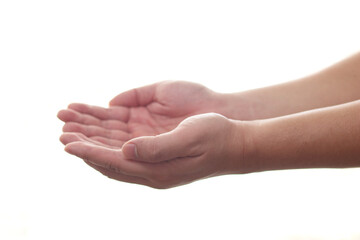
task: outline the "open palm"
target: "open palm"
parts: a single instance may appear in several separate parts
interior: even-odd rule
[[[218,100],[218,94],[198,84],[181,81],[166,81],[123,92],[111,100],[109,108],[105,108],[76,103],[69,105],[68,109],[59,111],[58,117],[65,122],[63,131],[67,133],[62,136],[62,142],[74,141],[74,138],[81,138],[108,146],[117,147],[121,147],[123,143],[133,138],[141,136],[157,135],[174,129],[181,121],[190,116],[202,113],[211,112],[217,112],[221,104]]]

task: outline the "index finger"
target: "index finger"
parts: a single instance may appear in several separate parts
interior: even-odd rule
[[[86,142],[73,142],[66,145],[65,151],[78,157],[92,162],[97,165],[105,168],[111,170],[124,174],[132,176],[144,177],[147,178],[151,177],[154,172],[156,172],[156,165],[146,164],[138,162],[127,160],[124,157],[121,150],[117,149],[113,149],[101,146]]]
[[[85,114],[91,115],[99,119],[104,120],[108,120],[110,119],[115,120],[119,120],[125,122],[127,122],[129,117],[129,109],[125,107],[120,106],[105,108],[102,107],[85,104],[79,103],[73,103],[68,106],[68,108],[79,112]]]

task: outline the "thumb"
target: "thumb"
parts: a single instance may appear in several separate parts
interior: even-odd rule
[[[157,83],[145,86],[134,89],[129,90],[125,92],[121,93],[112,99],[109,103],[110,106],[118,106],[131,107],[144,106],[150,104],[153,100],[154,96],[158,83]]]
[[[170,132],[154,136],[149,136],[141,137],[133,139],[123,145],[122,149],[123,153],[126,158],[129,159],[147,162],[158,162],[175,159],[176,158],[194,156],[194,144],[192,144],[193,140],[190,136],[186,136],[185,132],[175,130]]]

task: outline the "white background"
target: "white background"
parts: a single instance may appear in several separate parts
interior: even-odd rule
[[[116,94],[131,88],[166,79],[195,81],[221,92],[241,91],[295,79],[313,73],[360,50],[360,18],[358,1],[134,1],[32,1],[0,0],[0,156],[0,239],[305,239],[360,239],[360,198],[359,193],[360,169],[330,170],[294,170],[218,177],[167,190],[158,190],[108,179],[87,166],[79,159],[65,153],[59,140],[62,124],[56,117],[57,112],[71,102],[82,102],[104,106]]]

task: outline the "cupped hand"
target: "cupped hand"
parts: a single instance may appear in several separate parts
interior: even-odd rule
[[[102,143],[108,146],[122,147],[123,143],[133,138],[141,136],[153,136],[173,130],[178,124],[186,118],[198,114],[212,112],[221,112],[222,102],[220,95],[199,84],[182,81],[165,81],[134,89],[121,93],[110,101],[109,108],[105,108],[76,103],[69,105],[68,109],[62,110],[58,113],[58,117],[65,122],[63,129],[64,132],[78,132],[90,138],[94,141]]]
[[[65,133],[62,138],[66,145],[65,150],[71,154],[75,155],[85,160],[88,164],[107,176],[117,180],[145,185],[157,188],[167,188],[189,183],[199,179],[230,173],[238,170],[243,160],[243,153],[244,149],[243,142],[243,128],[244,126],[242,122],[230,120],[218,114],[210,113],[193,116],[188,118],[182,122],[172,131],[153,136],[144,136],[132,139],[125,143],[122,149],[113,148],[102,145],[83,135],[74,133]]]

